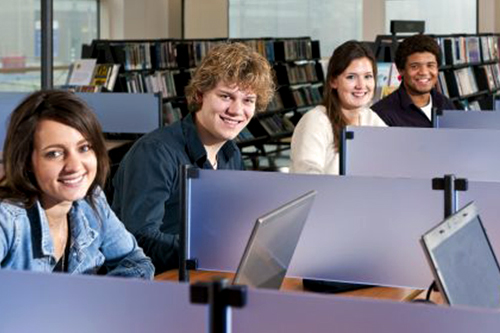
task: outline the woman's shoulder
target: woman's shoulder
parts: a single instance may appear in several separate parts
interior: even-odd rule
[[[328,117],[326,113],[326,109],[323,105],[319,105],[304,113],[302,117],[301,118],[300,117],[299,124],[313,124],[316,126],[321,123],[328,124],[329,126],[329,121]]]
[[[1,200],[0,203],[0,216],[6,216],[6,215],[10,216],[15,217],[23,215],[26,215],[26,209],[22,204],[18,203],[8,200]]]

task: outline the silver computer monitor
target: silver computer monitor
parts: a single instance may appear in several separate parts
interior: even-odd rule
[[[262,288],[279,289],[283,281],[313,203],[317,191],[311,191],[258,218],[255,223],[237,270],[233,284],[243,284],[258,288]]]
[[[451,305],[460,305],[496,308],[500,308],[500,269],[495,255],[479,216],[476,205],[472,202],[423,235],[421,241],[436,282],[445,302]]]

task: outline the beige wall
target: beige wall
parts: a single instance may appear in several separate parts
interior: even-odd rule
[[[228,6],[228,0],[187,0],[185,7],[186,12],[185,31],[185,38],[216,38],[218,37],[225,38],[229,37]]]
[[[362,40],[367,41],[374,41],[377,35],[384,34],[385,26],[385,0],[363,0],[363,29],[362,31],[363,35]]]
[[[118,39],[131,38],[181,38],[181,0],[101,0],[102,12],[101,37]],[[227,0],[186,0],[186,9],[191,13],[186,22],[186,37],[199,38],[224,37],[228,36]],[[377,34],[384,34],[385,26],[385,0],[363,0],[363,40],[374,40]],[[479,32],[500,32],[500,0],[479,0]]]

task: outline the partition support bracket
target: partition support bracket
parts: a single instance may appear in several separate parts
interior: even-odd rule
[[[231,318],[230,307],[243,308],[247,302],[247,287],[242,285],[229,285],[228,280],[226,279],[216,279],[211,282],[201,282],[191,285],[190,290],[190,302],[196,304],[209,304],[209,333],[223,333],[231,331],[230,316]]]

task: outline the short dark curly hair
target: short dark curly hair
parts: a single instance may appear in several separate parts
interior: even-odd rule
[[[437,63],[440,64],[441,60],[441,55],[440,48],[435,39],[427,35],[417,34],[404,39],[399,45],[396,51],[395,58],[395,63],[398,70],[404,70],[406,63],[408,57],[414,53],[429,52],[435,55]]]

